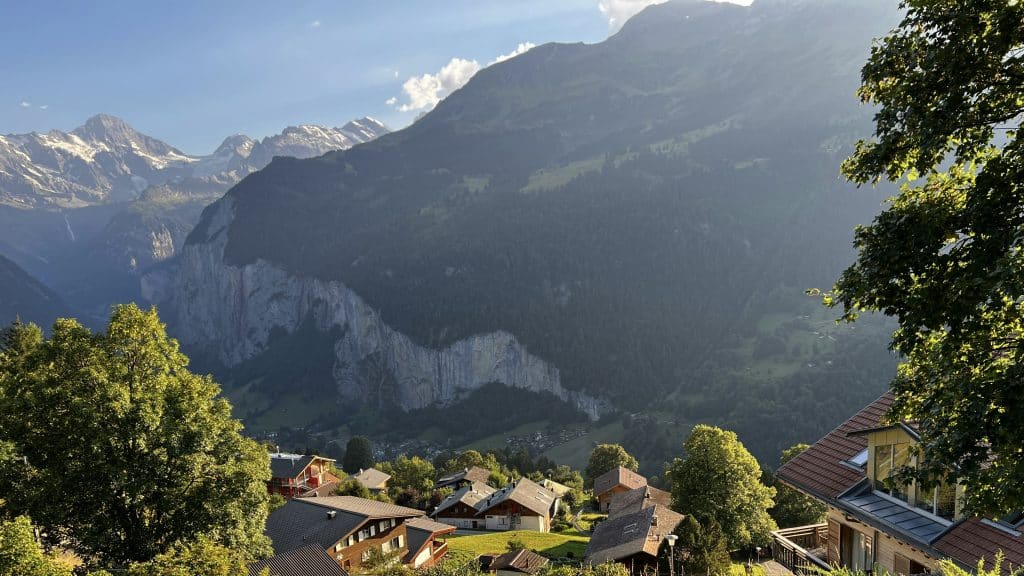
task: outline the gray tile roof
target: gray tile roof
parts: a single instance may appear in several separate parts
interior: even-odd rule
[[[314,544],[326,549],[332,546],[365,522],[367,518],[365,515],[336,510],[333,519],[328,516],[329,509],[317,504],[325,499],[292,499],[269,515],[264,532],[271,540],[275,553],[280,554]]]
[[[271,474],[273,478],[294,478],[304,470],[313,460],[313,456],[289,454],[271,454],[270,460],[271,470]]]
[[[308,545],[248,565],[249,576],[258,576],[264,568],[268,568],[269,576],[349,576],[324,549],[318,545]]]
[[[406,544],[408,552],[403,559],[403,563],[411,563],[419,553],[432,539],[435,535],[452,533],[457,529],[453,526],[435,522],[424,517],[420,517],[405,521],[406,531]]]
[[[467,469],[461,470],[453,474],[440,478],[434,487],[439,488],[464,481],[474,483],[478,482],[486,484],[490,476],[490,472],[486,469],[476,466]]]
[[[364,516],[371,518],[402,518],[424,516],[424,511],[388,503],[351,496],[328,496],[313,499],[314,504]]]
[[[530,550],[523,549],[521,550],[508,552],[494,558],[489,565],[489,570],[494,571],[513,571],[528,574],[534,574],[538,572],[549,563],[548,559]]]
[[[662,490],[647,486],[615,494],[612,498],[609,509],[609,517],[616,517],[623,514],[631,514],[657,504],[667,507],[671,506],[671,494]]]
[[[667,534],[671,533],[682,520],[683,516],[660,505],[656,504],[636,512],[615,517],[610,517],[596,527],[585,552],[585,562],[592,565],[621,560],[644,552],[655,557],[659,547]]]
[[[530,510],[542,515],[550,514],[557,497],[553,492],[524,477],[508,485],[485,498],[477,504],[478,514],[485,514],[487,510],[495,507],[507,500],[513,501]]]
[[[433,513],[435,517],[441,512],[458,503],[462,503],[475,508],[478,504],[496,491],[496,490],[488,485],[477,482],[470,485],[464,486],[443,500],[435,509]]]

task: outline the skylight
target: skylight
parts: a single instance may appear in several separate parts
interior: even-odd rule
[[[868,449],[865,449],[853,456],[846,462],[856,467],[863,468],[866,466],[868,459]]]

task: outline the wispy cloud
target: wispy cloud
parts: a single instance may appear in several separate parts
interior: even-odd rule
[[[315,20],[311,22],[310,21],[309,27],[312,28],[318,28],[322,25],[320,20]]]
[[[609,33],[614,33],[618,31],[626,21],[649,5],[664,3],[667,0],[601,0],[598,5],[600,12],[605,15],[608,21]]]
[[[45,104],[38,106],[39,109],[44,110],[48,109],[49,107],[49,105]]]
[[[407,101],[399,106],[397,97],[389,98],[386,103],[402,112],[419,111],[429,111],[448,95],[465,85],[482,67],[478,61],[454,57],[435,74],[429,73],[408,78],[403,85],[402,89]],[[520,44],[511,53],[500,55],[486,65],[503,62],[526,52],[536,46],[529,41]]]
[[[32,106],[31,102],[25,101],[21,101],[19,105],[23,108],[29,108]]]

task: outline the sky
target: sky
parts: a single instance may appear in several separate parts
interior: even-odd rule
[[[109,0],[90,2],[0,0],[0,134],[72,129],[99,112],[121,117],[135,128],[193,154],[210,154],[227,135],[241,133],[260,138],[299,123],[339,126],[356,117],[371,116],[394,128],[404,127],[466,81],[480,68],[546,42],[599,42],[617,30],[628,17],[659,0],[321,0],[286,2],[263,0],[207,0],[152,2]],[[751,0],[727,0],[746,5]]]

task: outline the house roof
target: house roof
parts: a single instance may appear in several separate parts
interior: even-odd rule
[[[585,562],[592,565],[621,560],[643,553],[656,557],[660,546],[666,535],[670,534],[682,520],[683,516],[663,506],[656,504],[636,512],[610,517],[596,526],[585,552]]]
[[[411,563],[415,558],[430,542],[433,538],[439,535],[452,533],[456,531],[457,527],[432,521],[425,517],[418,517],[405,522],[406,529],[407,554],[403,559],[403,563]]]
[[[471,507],[475,508],[478,504],[496,491],[495,489],[486,484],[476,482],[469,485],[464,486],[443,500],[435,509],[433,513],[435,517],[441,512],[458,503],[462,503]]]
[[[534,574],[538,572],[549,563],[548,559],[528,549],[522,549],[517,551],[511,551],[495,557],[490,563],[489,570],[494,571],[513,571],[528,574]]]
[[[923,546],[931,546],[948,528],[950,524],[894,498],[891,498],[874,491],[865,478],[858,487],[841,496],[839,500],[852,512],[859,512],[858,516],[868,520],[887,533],[898,536],[906,542],[913,542]]]
[[[616,494],[612,498],[609,509],[609,516],[613,517],[625,514],[631,514],[652,506],[658,504],[667,508],[671,505],[671,493],[653,487],[645,486]]]
[[[1003,551],[1005,558],[1002,568],[1003,574],[1008,574],[1011,567],[1016,568],[1024,565],[1024,538],[1020,531],[997,525],[993,522],[976,518],[970,518],[953,526],[934,546],[937,551],[970,568],[974,568],[979,558],[985,558],[986,569],[992,569],[995,551]]]
[[[490,471],[486,469],[477,466],[473,466],[459,471],[453,474],[440,478],[436,484],[438,488],[458,483],[464,481],[475,483],[477,482],[486,484],[490,476]]]
[[[391,476],[381,471],[374,468],[362,470],[355,474],[351,477],[356,480],[369,489],[374,490],[380,490],[385,489],[388,481],[390,480]]]
[[[564,497],[568,493],[572,491],[572,488],[563,484],[554,481],[550,479],[545,478],[539,484],[551,491],[560,497]]]
[[[270,455],[271,476],[274,478],[294,478],[301,473],[316,457],[315,456],[281,453],[275,453]]]
[[[371,519],[419,517],[424,515],[424,511],[375,500],[371,500],[354,496],[329,496],[312,500],[315,504],[341,511],[362,515]]]
[[[267,519],[265,533],[270,539],[275,553],[280,554],[315,543],[325,549],[332,546],[363,524],[368,519],[365,515],[338,510],[332,519],[328,516],[329,509],[317,504],[325,498],[315,499],[293,499],[270,514]]]
[[[594,481],[594,494],[599,497],[615,487],[620,485],[630,489],[634,489],[647,485],[647,479],[643,476],[629,469],[619,466],[597,477]]]
[[[264,568],[268,569],[269,576],[349,576],[326,551],[323,547],[314,544],[301,547],[248,565],[249,576],[258,576]]]
[[[807,449],[779,468],[775,475],[782,481],[825,501],[834,501],[842,494],[866,477],[865,469],[846,463],[868,447],[867,438],[861,435],[851,435],[852,432],[878,427],[882,422],[893,400],[891,393],[887,393],[876,400]]]
[[[547,515],[558,498],[553,492],[524,477],[511,483],[477,503],[478,515],[507,501],[513,501],[530,510],[542,515]]]

